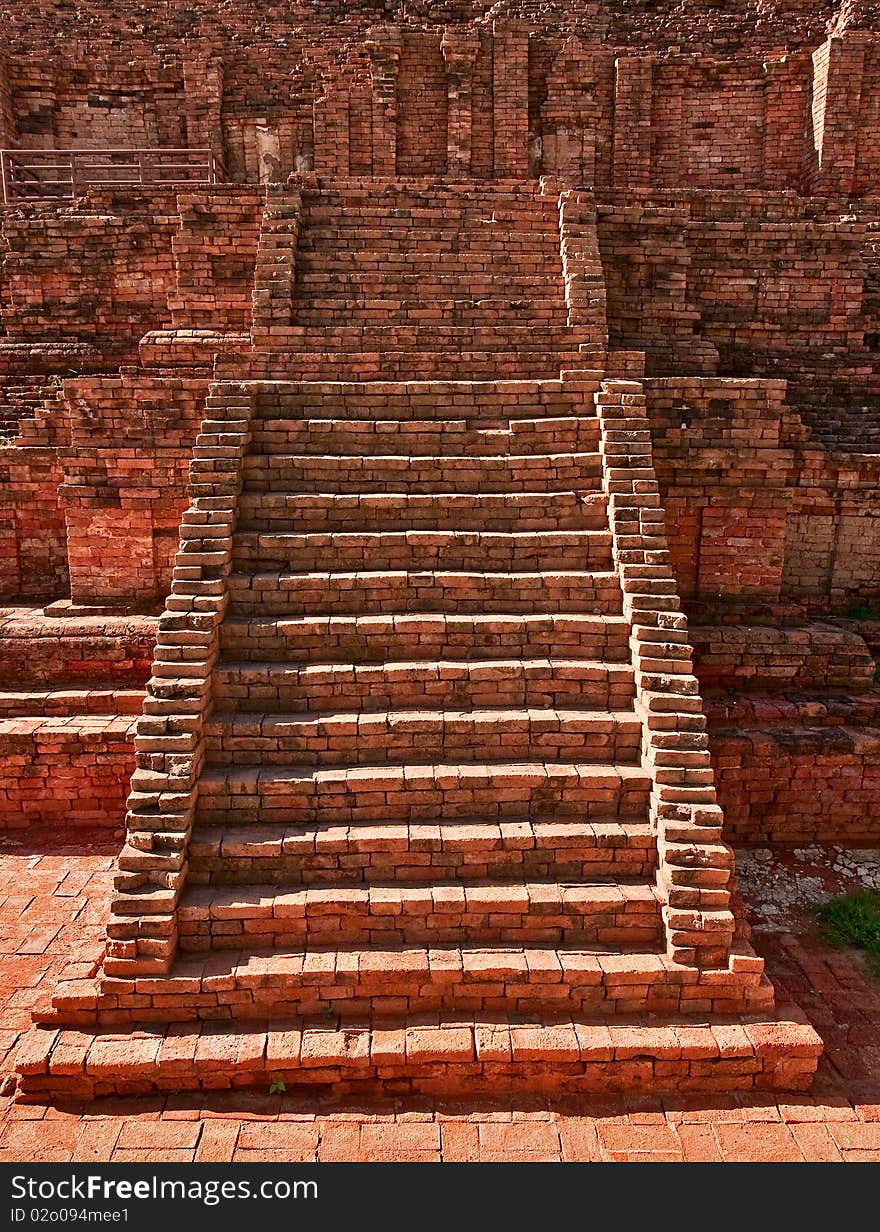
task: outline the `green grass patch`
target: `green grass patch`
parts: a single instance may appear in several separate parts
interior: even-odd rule
[[[823,940],[835,947],[852,946],[865,951],[872,967],[880,974],[880,893],[870,890],[864,890],[831,900],[817,911]]]

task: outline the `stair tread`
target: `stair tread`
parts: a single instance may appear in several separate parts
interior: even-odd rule
[[[248,766],[210,767],[201,774],[203,784],[237,778],[293,782],[325,779],[331,782],[352,777],[370,779],[382,776],[395,779],[432,775],[444,775],[456,770],[465,778],[485,777],[495,772],[519,775],[560,774],[570,777],[587,778],[614,776],[626,780],[650,782],[650,772],[637,765],[622,763],[579,763],[535,760],[503,762],[420,762],[364,764],[325,767],[297,766]]]
[[[533,903],[561,905],[567,901],[605,903],[628,901],[655,904],[659,903],[659,892],[646,880],[619,878],[561,882],[551,879],[522,878],[518,881],[461,879],[452,884],[425,882],[418,885],[390,880],[376,881],[364,886],[330,882],[317,885],[254,883],[232,886],[220,885],[187,887],[178,909],[183,919],[199,911],[234,911],[238,905],[249,910],[248,915],[273,915],[277,906],[280,915],[284,906],[298,904],[339,904],[355,907],[372,903],[423,902],[426,895],[437,896],[437,904],[453,910],[457,900],[470,910],[481,906],[484,910],[503,911],[506,904],[519,911],[528,909],[521,896]]]
[[[390,831],[400,830],[400,837],[417,835],[419,842],[460,844],[490,835],[495,840],[525,836],[524,833],[557,832],[588,841],[617,839],[648,844],[656,842],[650,822],[643,821],[532,817],[522,821],[490,821],[468,818],[439,818],[433,821],[403,822],[336,822],[295,824],[291,823],[265,823],[220,825],[197,823],[192,834],[197,842],[206,842],[226,838],[231,842],[253,844],[281,841],[284,837],[299,838],[311,834],[329,844],[353,839],[363,842],[387,842]],[[431,837],[431,831],[437,831],[437,839]]]
[[[402,706],[365,713],[361,710],[339,711],[268,711],[253,713],[243,713],[235,711],[215,711],[208,722],[208,729],[227,725],[246,728],[292,724],[348,723],[361,719],[371,727],[383,722],[427,722],[482,721],[489,723],[514,719],[535,722],[559,720],[565,722],[624,724],[641,725],[641,721],[632,710],[560,707],[500,707],[444,708],[427,706],[418,708]]]

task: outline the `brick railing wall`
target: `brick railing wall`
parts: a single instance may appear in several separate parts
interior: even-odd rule
[[[665,900],[663,911],[669,956],[676,962],[701,968],[727,967],[735,930],[727,886],[733,864],[732,854],[722,840],[722,814],[716,800],[698,684],[693,672],[686,619],[680,608],[666,543],[663,512],[653,466],[645,396],[640,382],[608,380],[595,396],[603,464],[603,485],[608,497],[613,556],[623,590],[624,614],[629,618],[636,687],[635,707],[643,722],[643,760],[654,778],[649,814],[657,836],[659,859],[658,886]]]
[[[204,724],[210,712],[210,675],[218,653],[219,629],[227,603],[226,580],[231,567],[232,535],[241,483],[241,462],[250,438],[251,395],[233,384],[211,388],[190,464],[189,506],[183,517],[171,591],[159,623],[153,671],[135,741],[136,770],[132,778],[128,807],[126,845],[120,854],[104,969],[109,976],[166,970],[175,952],[177,935],[175,907],[186,878],[186,855],[204,756]]]

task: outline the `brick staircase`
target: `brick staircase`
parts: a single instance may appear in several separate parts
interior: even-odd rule
[[[22,1098],[284,1084],[367,1094],[706,1088],[801,1089],[809,1085],[822,1045],[806,1023],[776,1020],[771,987],[731,904],[732,855],[722,840],[700,698],[668,553],[641,384],[587,370],[586,355],[605,363],[604,302],[590,195],[469,185],[301,184],[270,191],[256,261],[252,353],[219,362],[190,468],[190,500],[137,737],[125,841],[102,962],[75,961],[18,1054]],[[551,354],[563,375],[546,380]]]
[[[702,721],[669,572],[644,554],[657,500],[643,466],[624,476],[645,438],[637,385],[608,386],[587,372],[554,382],[329,384],[270,382],[215,385],[192,466],[192,497],[137,743],[138,759],[103,968],[73,968],[25,1042],[18,1063],[23,1098],[284,1083],[374,1092],[662,1087],[804,1087],[821,1048],[808,1026],[774,1021],[771,990],[727,908],[730,865],[706,773]],[[633,499],[642,531],[629,525]]]
[[[286,366],[309,378],[388,380],[429,378],[496,379],[501,376],[546,377],[550,353],[555,363],[576,367],[580,346],[605,342],[604,314],[576,324],[568,302],[560,241],[560,203],[558,193],[542,194],[538,186],[512,182],[503,188],[425,181],[317,181],[270,192],[258,251],[253,338],[257,353],[255,375],[277,376]],[[275,352],[259,371],[260,352]]]

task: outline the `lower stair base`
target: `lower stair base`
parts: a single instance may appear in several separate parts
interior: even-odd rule
[[[823,1045],[809,1023],[767,1017],[711,1022],[687,1020],[541,1021],[422,1017],[384,1022],[310,1023],[301,1020],[228,1029],[195,1024],[121,1034],[36,1026],[24,1037],[17,1060],[17,1099],[41,1104],[56,1099],[91,1099],[111,1095],[144,1096],[159,1093],[262,1089],[332,1095],[336,1097],[422,1094],[490,1097],[521,1092],[556,1094],[647,1091],[805,1091],[810,1087]]]

